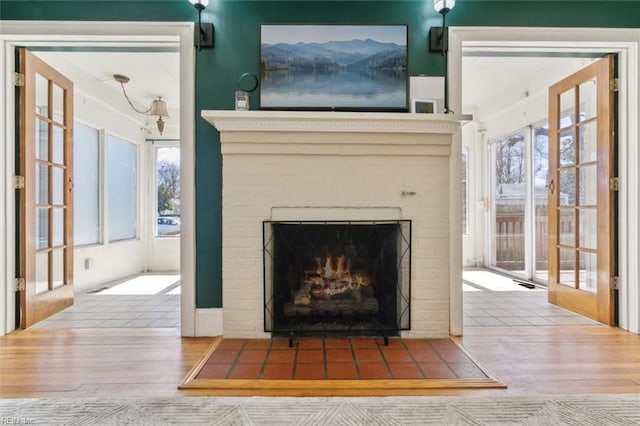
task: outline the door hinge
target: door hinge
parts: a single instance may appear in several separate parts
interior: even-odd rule
[[[20,175],[15,175],[14,178],[14,189],[24,189],[25,187],[25,177]]]
[[[14,83],[16,87],[21,87],[25,86],[25,74],[23,73],[15,72],[14,75]]]
[[[619,290],[619,278],[618,276],[614,276],[613,278],[612,276],[611,286],[613,290]]]
[[[615,191],[619,191],[620,185],[619,179],[618,177],[614,177],[610,179],[610,190]]]
[[[619,79],[617,78],[615,78],[610,80],[610,91],[615,92],[619,90]]]
[[[25,279],[20,277],[15,279],[15,283],[16,291],[24,291],[25,289]]]

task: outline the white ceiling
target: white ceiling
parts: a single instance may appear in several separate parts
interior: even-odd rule
[[[37,52],[38,56],[48,62],[64,61],[71,64],[76,68],[86,74],[98,84],[104,85],[122,96],[121,86],[113,78],[113,74],[122,74],[129,77],[130,81],[124,85],[127,93],[138,109],[147,109],[154,99],[160,96],[167,104],[169,109],[178,111],[180,103],[180,97],[179,84],[180,80],[179,67],[179,52],[86,52],[64,51],[61,52]]]
[[[515,90],[526,91],[546,90],[546,87],[536,87],[535,83],[539,83],[539,76],[551,74],[551,79],[559,80],[565,77],[567,68],[575,71],[595,60],[591,58],[528,56],[518,56],[516,51],[512,56],[462,56],[462,88],[463,104],[465,109],[480,108],[506,92]],[[553,76],[554,70],[558,70],[558,74]],[[517,93],[524,96],[524,93]]]

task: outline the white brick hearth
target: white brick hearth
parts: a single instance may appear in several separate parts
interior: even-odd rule
[[[453,137],[469,116],[386,113],[232,111],[203,111],[201,115],[220,131],[223,160],[223,328],[225,337],[270,337],[264,331],[263,258],[262,221],[270,220],[412,220],[411,302],[411,330],[401,332],[404,337],[444,337],[450,334],[451,293],[462,283],[451,283],[452,266],[450,251],[451,220],[461,221],[450,207],[450,160]]]

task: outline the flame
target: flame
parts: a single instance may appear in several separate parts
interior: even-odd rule
[[[318,267],[316,271],[318,275],[328,280],[336,280],[350,275],[347,258],[343,255],[339,256],[333,256],[331,253],[327,252],[321,263],[317,258]]]

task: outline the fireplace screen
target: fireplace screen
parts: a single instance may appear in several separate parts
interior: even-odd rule
[[[408,330],[410,325],[410,260],[411,221],[283,222],[266,221],[263,226],[264,246],[264,261],[265,331],[276,333],[346,331],[355,335],[382,332],[386,334],[396,334],[400,330]]]

